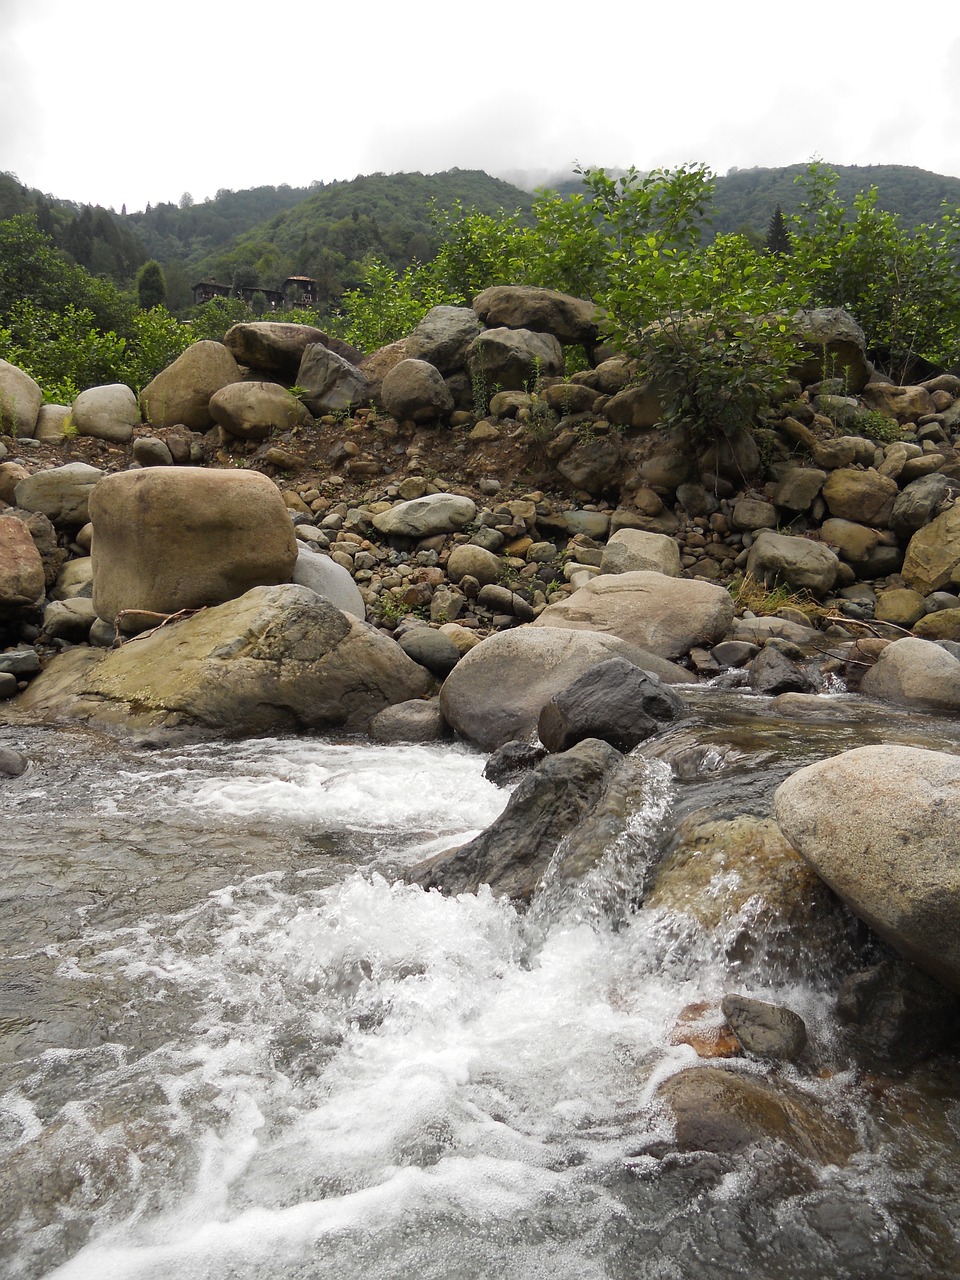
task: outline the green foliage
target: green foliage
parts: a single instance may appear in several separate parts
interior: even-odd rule
[[[899,423],[893,418],[887,416],[882,411],[862,409],[852,415],[847,425],[848,433],[862,436],[883,443],[889,443],[900,438],[902,431]]]
[[[211,340],[221,342],[228,329],[238,323],[249,322],[254,319],[253,313],[243,300],[236,298],[217,297],[197,309],[189,322],[190,332],[194,340]]]
[[[138,304],[142,310],[148,311],[157,306],[162,306],[166,300],[166,283],[162,268],[156,260],[151,260],[143,265],[137,275],[136,284]]]
[[[365,264],[361,288],[345,292],[340,301],[339,314],[331,320],[330,328],[335,334],[362,350],[369,352],[410,333],[433,305],[462,303],[462,298],[451,294],[437,280],[431,267],[409,267],[399,275],[392,266],[374,257]]]

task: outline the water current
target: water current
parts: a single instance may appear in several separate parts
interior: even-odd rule
[[[403,884],[402,869],[467,838],[497,817],[508,794],[482,779],[484,756],[456,745],[377,747],[361,740],[271,739],[146,749],[81,730],[0,728],[0,740],[30,757],[25,774],[0,782],[0,1275],[16,1280],[291,1280],[652,1277],[675,1280],[725,1277],[938,1280],[960,1274],[960,1070],[948,1056],[894,1079],[869,1078],[851,1068],[833,1025],[836,974],[816,962],[817,937],[793,939],[799,963],[785,971],[756,960],[735,967],[720,937],[671,912],[634,909],[643,877],[685,812],[768,814],[774,786],[801,764],[867,741],[907,741],[960,751],[957,726],[928,717],[879,718],[840,698],[815,722],[775,713],[766,701],[706,690],[690,697],[690,715],[647,752],[645,799],[626,836],[573,895],[548,884],[527,913],[485,892],[451,899]],[[666,1155],[672,1126],[654,1096],[659,1083],[698,1059],[669,1035],[682,1008],[734,988],[800,1011],[817,1050],[818,1072],[779,1071],[856,1131],[861,1150],[845,1167],[803,1168],[772,1146],[743,1158]],[[735,1069],[763,1075],[770,1066],[740,1059]]]

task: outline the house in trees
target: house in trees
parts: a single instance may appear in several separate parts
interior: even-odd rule
[[[200,282],[192,286],[194,306],[198,306],[218,297],[231,297],[231,286],[218,284],[213,282]]]
[[[318,286],[316,280],[305,276],[290,276],[283,282],[281,289],[286,306],[315,306],[318,302]]]

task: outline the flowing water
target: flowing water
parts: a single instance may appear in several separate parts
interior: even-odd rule
[[[145,749],[82,731],[0,729],[0,739],[30,756],[27,773],[0,786],[3,839],[0,920],[0,1274],[13,1280],[244,1280],[658,1277],[677,1280],[734,1276],[931,1280],[960,1274],[960,1073],[951,1057],[890,1080],[864,1078],[845,1057],[831,1011],[838,976],[817,959],[818,937],[794,938],[796,965],[733,964],[721,940],[683,917],[634,908],[641,882],[684,812],[768,813],[774,786],[803,763],[866,741],[909,741],[958,750],[957,726],[923,716],[880,723],[852,702],[807,726],[775,714],[765,701],[704,690],[690,698],[690,716],[647,750],[645,798],[626,835],[576,891],[549,881],[526,914],[484,892],[452,900],[402,883],[402,868],[468,837],[496,818],[508,795],[482,779],[483,756],[454,745],[389,747],[308,737]],[[820,1070],[780,1070],[858,1134],[861,1150],[846,1167],[809,1168],[772,1147],[739,1159],[653,1154],[668,1149],[672,1126],[654,1099],[659,1082],[698,1059],[669,1035],[682,1008],[734,989],[787,1004],[805,1016]],[[762,1074],[769,1068],[741,1060],[735,1069]]]

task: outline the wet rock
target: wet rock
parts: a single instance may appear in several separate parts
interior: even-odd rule
[[[874,663],[862,675],[859,688],[864,694],[896,705],[954,713],[960,711],[960,664],[948,650],[930,640],[911,636],[886,644],[877,654]]]
[[[669,1109],[675,1121],[675,1137],[669,1149],[685,1152],[705,1151],[720,1154],[740,1153],[757,1144],[781,1142],[798,1156],[822,1165],[844,1165],[858,1148],[855,1135],[847,1126],[826,1114],[814,1097],[783,1081],[774,1082],[722,1068],[693,1067],[676,1074],[659,1087],[656,1095]]]
[[[563,839],[569,876],[577,877],[600,859],[615,833],[617,812],[621,829],[626,820],[626,782],[618,777],[621,764],[632,779],[637,767],[608,744],[587,739],[563,754],[549,756],[519,782],[501,816],[474,840],[449,853],[442,854],[414,869],[410,879],[426,888],[439,888],[450,894],[476,891],[481,884],[489,884],[496,895],[529,901]]]
[[[801,1056],[807,1042],[807,1030],[802,1017],[786,1007],[761,1001],[739,994],[728,994],[721,1001],[721,1009],[737,1039],[745,1051],[752,1056],[776,1060],[794,1061]]]
[[[373,740],[384,743],[399,742],[430,742],[439,741],[449,735],[449,729],[442,717],[438,700],[434,698],[427,700],[409,700],[385,708],[371,719],[367,732]]]
[[[611,658],[587,671],[556,694],[543,706],[538,723],[538,733],[541,741],[551,753],[565,751],[585,738],[600,738],[625,753],[657,731],[659,721],[672,719],[682,712],[683,705],[677,694],[657,678],[622,658]]]
[[[916,968],[895,956],[845,978],[837,994],[837,1013],[847,1026],[849,1039],[862,1062],[884,1068],[905,1069],[937,1052],[955,1040],[960,999]]]
[[[721,1010],[717,1005],[707,1001],[698,1001],[686,1006],[682,1009],[668,1038],[670,1043],[676,1045],[686,1044],[693,1048],[699,1057],[708,1059],[719,1058],[733,1058],[743,1056],[743,1048],[724,1018]]]
[[[781,784],[775,795],[776,818],[786,838],[833,890],[901,955],[953,990],[960,990],[960,879],[956,874],[956,834],[960,820],[960,756],[912,747],[887,745],[857,748],[801,769]]]
[[[653,572],[629,572],[596,577],[563,602],[551,605],[539,615],[533,626],[545,628],[582,629],[608,633],[668,659],[679,658],[695,646],[709,646],[724,638],[734,616],[734,606],[729,592],[705,582],[675,578]]]
[[[9,778],[20,777],[28,767],[29,761],[27,757],[13,748],[0,745],[0,775]]]
[[[758,694],[773,696],[788,692],[811,692],[814,688],[813,683],[799,666],[773,645],[766,645],[751,663],[749,670],[749,686]]]
[[[512,785],[542,761],[548,753],[545,747],[522,742],[511,741],[504,744],[491,754],[483,770],[483,777],[499,786]]]
[[[694,681],[692,674],[614,636],[585,631],[538,627],[532,624],[490,636],[470,650],[445,680],[440,696],[444,716],[457,733],[484,750],[491,751],[513,739],[530,739],[535,735],[541,709],[552,696],[578,676],[609,657],[621,657],[673,684]]]

